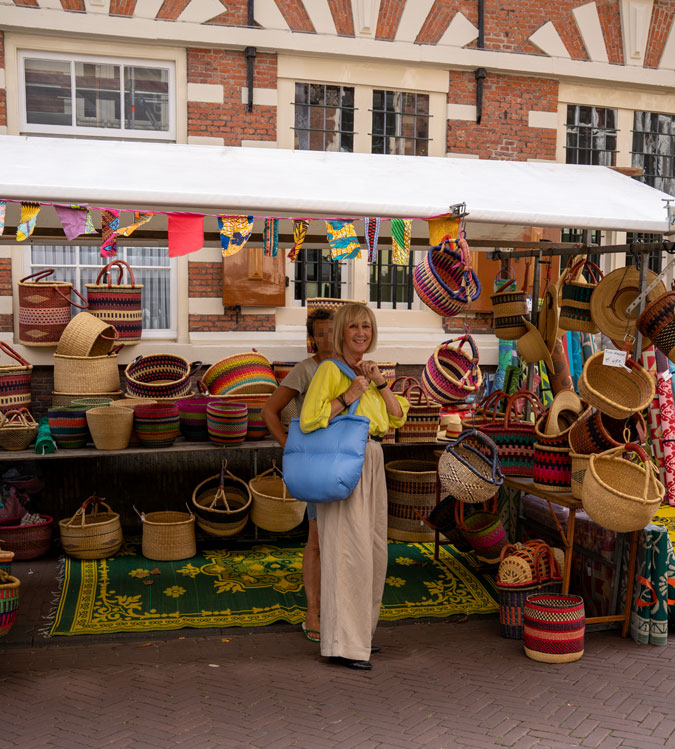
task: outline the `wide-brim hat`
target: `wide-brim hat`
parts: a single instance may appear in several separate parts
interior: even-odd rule
[[[558,289],[554,284],[550,284],[544,293],[542,305],[539,311],[538,322],[538,329],[544,340],[549,352],[553,352],[559,333],[559,320]]]
[[[523,323],[527,327],[527,332],[517,340],[517,348],[520,355],[526,362],[531,363],[542,361],[546,364],[547,369],[550,373],[554,373],[555,369],[549,348],[537,327],[536,327],[524,317],[522,317]]]
[[[626,335],[635,336],[637,311],[635,309],[629,318],[625,309],[638,297],[640,286],[638,269],[631,266],[614,270],[601,279],[592,294],[590,303],[591,317],[602,333],[612,340],[615,346],[620,349],[624,348]],[[666,292],[666,287],[661,281],[649,292],[645,305],[650,304]],[[656,279],[657,274],[648,269],[647,287]],[[642,350],[651,345],[650,339],[642,337]]]
[[[584,410],[584,405],[580,398],[574,390],[561,390],[554,398],[548,413],[545,428],[545,433],[550,435],[557,434],[565,430],[569,426],[568,422],[571,414],[577,416]],[[563,420],[563,424],[559,423]]]

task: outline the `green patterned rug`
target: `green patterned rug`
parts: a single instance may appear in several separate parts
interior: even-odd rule
[[[209,628],[262,626],[280,621],[298,624],[304,620],[306,603],[302,577],[302,545],[277,542],[273,544],[255,543],[251,548],[206,550],[194,558],[177,562],[153,562],[140,555],[140,544],[128,542],[114,558],[97,561],[80,561],[66,558],[62,590],[50,635],[104,634],[179,629],[185,627]],[[389,542],[389,558],[381,618],[390,621],[408,618],[445,617],[455,614],[489,614],[498,611],[497,592],[492,578],[481,574],[472,555],[462,554],[450,546],[441,547],[439,561],[434,560],[434,544],[428,543],[412,544]]]

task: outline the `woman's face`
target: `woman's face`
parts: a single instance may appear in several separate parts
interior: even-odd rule
[[[316,347],[316,353],[321,358],[330,358],[333,354],[333,321],[328,319],[326,320],[319,320],[314,322],[313,329],[314,333],[312,337]]]
[[[369,348],[372,338],[373,333],[371,324],[368,317],[364,316],[346,324],[343,333],[343,353],[354,358],[360,360]]]

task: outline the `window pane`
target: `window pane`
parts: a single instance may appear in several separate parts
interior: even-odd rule
[[[125,127],[129,129],[142,130],[169,131],[169,73],[167,69],[125,66],[124,74],[125,82]]]
[[[429,96],[425,94],[418,94],[402,92],[373,90],[372,122],[372,140],[371,149],[373,153],[401,154],[426,156],[428,152],[429,113]]]
[[[39,124],[72,126],[72,107],[70,61],[27,59],[24,61],[25,71],[26,119],[28,123]]]
[[[353,138],[354,116],[353,110],[354,92],[353,87],[328,86],[321,84],[313,84],[295,83],[295,94],[294,147],[299,150],[334,151],[353,151]]]
[[[76,88],[76,125],[81,126],[105,128],[121,128],[120,105],[120,67],[116,65],[96,63],[75,62]]]

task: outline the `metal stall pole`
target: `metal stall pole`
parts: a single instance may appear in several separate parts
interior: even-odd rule
[[[539,311],[538,306],[538,295],[540,280],[540,273],[541,251],[534,255],[534,268],[532,294],[532,307],[530,315],[530,319],[532,324],[537,327]],[[528,364],[527,389],[532,391],[534,383],[534,371],[535,363]],[[529,402],[526,402],[526,412],[529,418]]]

